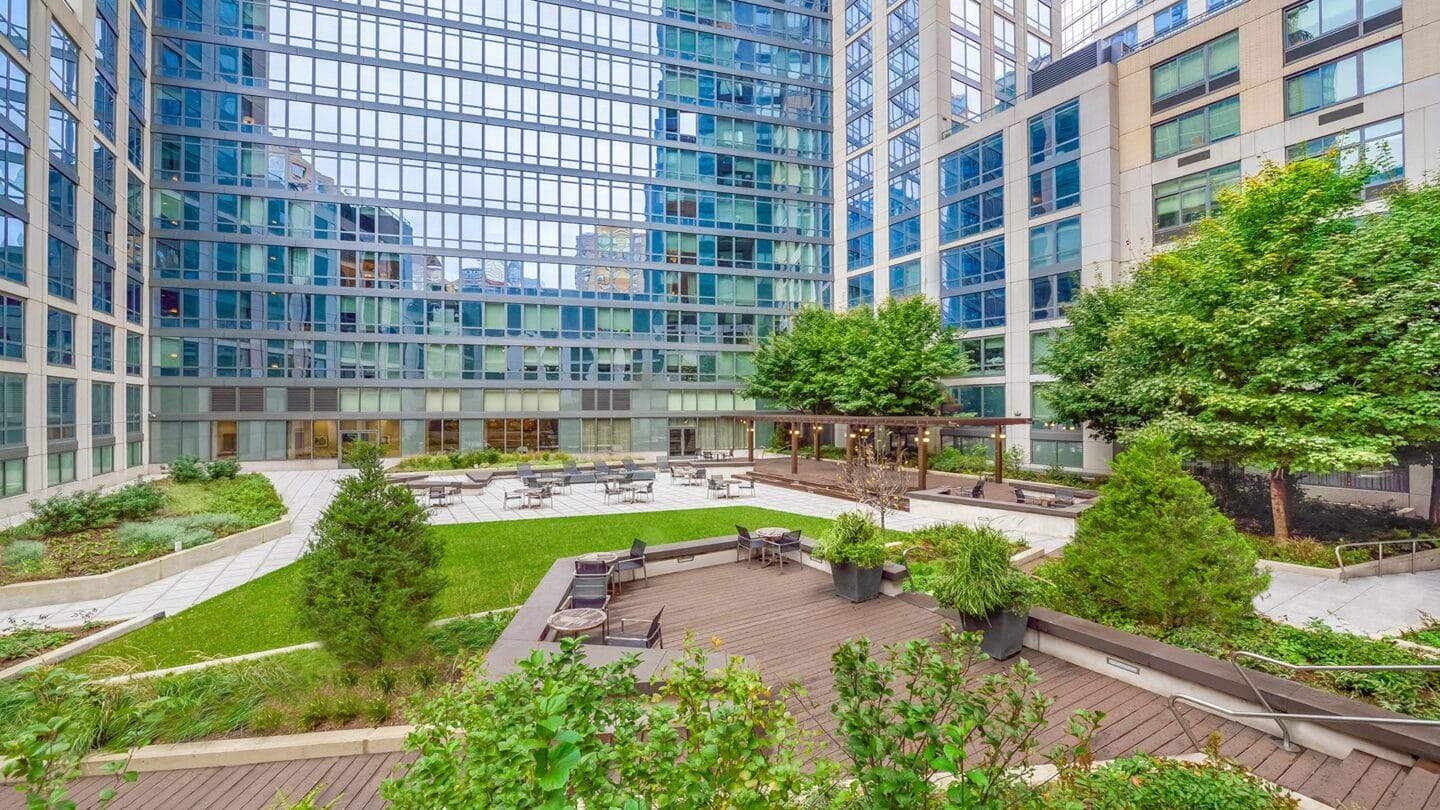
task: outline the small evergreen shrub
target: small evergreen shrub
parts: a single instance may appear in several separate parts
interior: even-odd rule
[[[139,520],[150,516],[162,510],[165,505],[165,498],[159,487],[148,481],[137,481],[121,488],[101,498],[104,507],[111,518],[115,520]]]
[[[357,472],[341,481],[339,491],[314,526],[312,540],[301,562],[298,618],[301,626],[313,632],[336,658],[347,665],[371,667],[412,654],[425,642],[427,625],[436,615],[435,599],[445,581],[438,571],[444,547],[429,530],[427,513],[406,488],[387,483],[380,465],[378,448],[368,444],[356,444],[346,458]]]
[[[1136,433],[1128,450],[1117,457],[1097,503],[1079,515],[1074,541],[1066,547],[1061,562],[1047,567],[1045,576],[1057,585],[1052,606],[1060,610],[1119,616],[1138,623],[1165,626],[1231,624],[1253,613],[1252,600],[1268,587],[1269,575],[1257,569],[1255,551],[1216,507],[1212,496],[1181,467],[1181,459],[1166,436],[1152,428]]]
[[[46,548],[46,543],[35,540],[14,540],[4,547],[3,561],[5,565],[15,570],[28,573],[36,570],[40,567]]]
[[[198,458],[191,456],[179,456],[169,464],[169,471],[171,479],[177,483],[192,483],[206,480],[206,470]]]
[[[97,491],[82,491],[67,495],[58,495],[43,501],[35,500],[28,503],[32,513],[30,525],[47,535],[79,532],[107,525],[113,519]]]
[[[205,465],[205,478],[209,480],[227,480],[236,478],[240,471],[240,463],[234,459],[217,459]]]

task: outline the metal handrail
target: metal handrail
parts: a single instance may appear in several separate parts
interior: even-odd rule
[[[1298,665],[1256,653],[1238,650],[1231,652],[1230,661],[1241,678],[1252,691],[1258,703],[1266,710],[1262,713],[1235,714],[1235,716],[1263,717],[1275,720],[1281,731],[1280,748],[1297,753],[1301,749],[1292,742],[1289,729],[1282,718],[1322,721],[1345,722],[1371,722],[1379,724],[1424,725],[1440,726],[1440,720],[1427,720],[1411,718],[1394,718],[1356,717],[1340,715],[1299,715],[1276,712],[1239,661],[1242,657],[1285,668],[1295,672],[1340,672],[1422,671],[1440,672],[1440,665]]]
[[[1192,728],[1176,706],[1181,702],[1233,718],[1272,719],[1284,729],[1282,718],[1320,722],[1366,722],[1379,725],[1389,724],[1398,725],[1440,725],[1440,720],[1428,720],[1413,718],[1382,718],[1362,716],[1299,714],[1289,714],[1281,712],[1259,712],[1235,710],[1185,694],[1174,694],[1167,700],[1167,705],[1196,751],[1204,751],[1203,747],[1195,736]],[[1282,749],[1293,753],[1303,750],[1290,741],[1287,730],[1280,743]]]
[[[1380,547],[1377,563],[1384,563],[1384,546],[1390,544],[1400,544],[1409,543],[1411,547],[1410,554],[1410,568],[1409,573],[1415,574],[1415,556],[1418,544],[1422,542],[1431,542],[1434,538],[1411,538],[1407,539],[1397,539],[1336,544],[1335,549],[1335,554],[1339,571],[1339,581],[1346,581],[1347,577],[1341,553],[1343,549],[1367,547]]]

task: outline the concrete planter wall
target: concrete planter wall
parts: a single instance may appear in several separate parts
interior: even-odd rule
[[[0,671],[0,681],[6,681],[16,677],[30,669],[41,666],[52,666],[160,620],[166,615],[163,610],[154,614],[137,617],[76,640],[70,643],[23,661],[18,662]]]
[[[284,518],[277,521],[224,537],[210,543],[102,574],[13,584],[0,588],[0,611],[108,598],[239,553],[291,533],[292,519]]]
[[[1392,553],[1388,550],[1385,559],[1345,566],[1344,579],[1394,574],[1409,573],[1411,569],[1411,556],[1404,545],[1398,544],[1386,548],[1406,550],[1402,553]],[[1342,575],[1339,568],[1324,568],[1262,559],[1258,561],[1259,565],[1273,570],[1339,579]],[[1440,569],[1440,548],[1417,552],[1414,556],[1413,571],[1418,572]]]

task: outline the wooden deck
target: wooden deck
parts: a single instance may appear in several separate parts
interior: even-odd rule
[[[717,637],[726,652],[755,656],[768,683],[778,686],[795,683],[808,689],[809,700],[792,708],[804,725],[824,732],[830,728],[829,706],[834,698],[829,671],[831,652],[839,642],[863,635],[880,644],[937,636],[943,621],[929,610],[887,596],[858,606],[836,598],[828,576],[799,566],[780,571],[736,564],[659,577],[648,587],[630,583],[611,608],[614,616],[648,618],[663,605],[666,648],[680,647],[687,630],[706,646]],[[401,755],[373,755],[226,768],[198,769],[142,774],[136,784],[124,786],[113,808],[185,808],[224,805],[235,810],[266,807],[279,788],[294,800],[316,785],[326,785],[321,802],[343,795],[342,808],[382,807],[376,792]],[[1191,709],[1189,715],[1201,737],[1216,729],[1224,737],[1223,753],[1241,761],[1263,777],[1328,804],[1392,810],[1407,810],[1440,806],[1440,769],[1429,762],[1408,770],[1359,752],[1340,760],[1310,751],[1297,754],[1284,752],[1259,731]],[[1040,737],[1042,750],[1064,738],[1064,716],[1081,708],[1106,712],[1097,742],[1096,758],[1105,759],[1140,751],[1164,755],[1188,752],[1188,740],[1165,706],[1163,697],[1029,649],[1023,654],[1041,677],[1040,690],[1055,701],[1050,726]],[[108,780],[82,780],[74,798],[91,799]],[[17,793],[0,800],[0,807],[21,807]],[[983,672],[993,671],[1002,665],[986,661]]]

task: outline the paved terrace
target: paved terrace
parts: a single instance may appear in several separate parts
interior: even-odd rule
[[[877,644],[938,637],[943,620],[929,610],[900,598],[883,597],[857,606],[836,598],[828,575],[797,566],[784,572],[737,563],[657,577],[651,586],[629,585],[612,606],[612,616],[647,618],[664,605],[666,649],[680,648],[687,630],[708,647],[712,638],[720,639],[724,652],[754,656],[767,683],[777,687],[797,683],[809,690],[808,700],[791,708],[804,725],[825,735],[833,728],[830,653],[839,643],[864,634]],[[141,774],[137,783],[124,788],[112,808],[201,807],[220,802],[236,808],[265,808],[279,787],[293,799],[319,784],[326,785],[320,803],[342,796],[342,808],[382,807],[377,788],[403,756],[390,754]],[[1439,774],[1417,767],[1410,770],[1357,751],[1341,761],[1312,751],[1296,754],[1281,751],[1267,734],[1193,709],[1188,714],[1200,736],[1216,730],[1224,737],[1223,753],[1241,761],[1263,777],[1328,804],[1399,810],[1432,806],[1440,801]],[[1097,741],[1096,758],[1108,759],[1138,751],[1169,755],[1189,752],[1189,743],[1160,696],[1028,648],[1022,654],[1038,672],[1041,692],[1056,702],[1049,715],[1051,726],[1039,737],[1042,750],[1064,738],[1064,717],[1080,708],[1107,713]],[[82,779],[75,796],[84,806],[108,780]],[[1007,664],[984,662],[976,674],[992,673]],[[0,797],[0,807],[20,807],[19,796]]]

